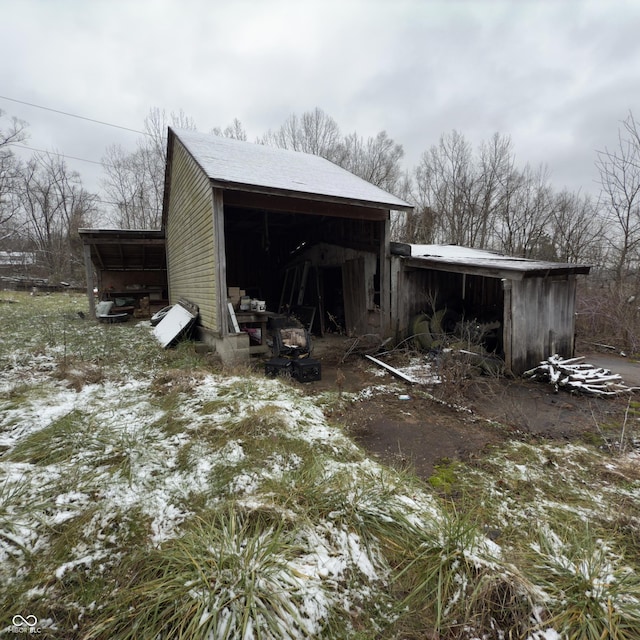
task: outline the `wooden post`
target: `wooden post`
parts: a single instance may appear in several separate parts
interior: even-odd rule
[[[213,207],[214,243],[214,252],[217,257],[216,262],[216,272],[214,276],[216,279],[216,302],[217,328],[221,336],[224,337],[230,334],[227,301],[226,258],[224,228],[224,203],[222,189],[212,188]]]
[[[89,303],[89,311],[91,317],[95,318],[95,308],[94,287],[95,287],[93,275],[94,274],[93,265],[91,259],[91,248],[89,244],[84,244],[83,249],[85,266],[86,282],[87,292]]]
[[[390,212],[388,212],[387,219],[381,223],[382,227],[379,250],[379,275],[380,297],[380,325],[381,333],[384,337],[391,335],[392,325],[391,282],[390,230]]]
[[[512,316],[512,282],[507,279],[502,279],[503,291],[503,324],[502,328],[503,334],[503,345],[505,361],[505,367],[507,372],[512,373],[512,333],[513,329]]]

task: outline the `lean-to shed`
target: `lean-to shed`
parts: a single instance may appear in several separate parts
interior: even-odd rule
[[[391,210],[411,211],[411,205],[320,157],[236,140],[169,128],[163,216],[166,241],[169,296],[171,303],[183,297],[198,305],[200,338],[215,346],[223,358],[248,348],[248,334],[235,332],[229,319],[227,297],[231,291],[245,291],[248,296],[266,301],[267,311],[278,312],[293,306],[303,308],[313,329],[321,333],[333,321],[349,334],[373,331],[388,332],[391,325],[391,295],[389,223]]]
[[[167,279],[164,232],[159,230],[93,229],[80,229],[79,234],[83,243],[87,290],[91,315],[95,314],[94,289],[97,289],[102,299],[123,300],[138,308],[143,297],[148,299],[151,311],[156,310],[167,304]]]
[[[443,313],[450,314],[450,322],[463,319],[498,331],[492,347],[499,356],[504,357],[506,368],[514,374],[520,374],[554,353],[569,357],[574,354],[576,277],[589,272],[590,266],[515,258],[491,252],[455,246],[391,243],[394,292],[393,316],[396,320],[396,331],[407,336],[411,331],[411,319],[422,313],[440,311],[437,321],[442,322]]]

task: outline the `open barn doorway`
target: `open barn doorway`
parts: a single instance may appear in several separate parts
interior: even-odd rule
[[[355,335],[380,331],[381,323],[379,310],[380,293],[376,284],[381,281],[379,250],[384,233],[384,220],[355,220],[343,217],[292,213],[225,206],[225,221],[226,285],[245,291],[247,296],[265,301],[267,311],[273,314],[295,314],[312,333],[322,336],[325,332]]]

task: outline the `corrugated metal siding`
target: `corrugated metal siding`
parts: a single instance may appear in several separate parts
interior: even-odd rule
[[[205,327],[218,332],[215,241],[213,201],[212,189],[208,178],[178,140],[175,140],[171,177],[170,194],[166,227],[166,239],[170,302],[175,303],[180,298],[184,298],[198,305],[200,310],[200,322]]]

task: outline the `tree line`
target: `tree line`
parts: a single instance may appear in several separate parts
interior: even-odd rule
[[[278,128],[268,131],[254,142],[319,155],[415,205],[414,213],[394,216],[392,227],[394,238],[405,242],[456,244],[503,252],[520,257],[589,263],[609,272],[620,283],[636,271],[640,257],[640,131],[632,113],[620,124],[616,147],[595,152],[594,160],[600,175],[600,195],[596,198],[584,193],[553,189],[547,167],[518,166],[509,136],[498,133],[474,148],[460,131],[442,134],[437,142],[423,153],[416,167],[409,171],[403,166],[404,148],[383,131],[366,138],[354,132],[345,134],[332,117],[319,108],[299,115],[293,114]],[[84,265],[76,229],[85,226],[108,225],[123,228],[160,228],[168,125],[195,130],[195,121],[182,112],[169,114],[152,108],[144,122],[144,131],[133,153],[115,144],[106,149],[102,158],[104,202],[84,189],[80,175],[69,169],[62,155],[37,153],[25,161],[19,159],[12,147],[28,137],[28,124],[0,113],[0,250],[36,252],[50,277],[61,279],[82,279]],[[213,128],[212,133],[247,141],[247,132],[237,118],[229,126]]]
[[[4,113],[0,112],[0,137],[0,251],[12,252],[17,272],[48,277],[54,281],[81,279],[84,272],[81,243],[77,233],[78,228],[91,225],[99,216],[97,196],[88,192],[83,188],[80,174],[69,169],[63,157],[53,153],[35,153],[26,161],[21,160],[11,147],[24,141],[28,138],[27,124],[13,117],[5,124]],[[23,256],[23,263],[16,262],[16,256]]]

